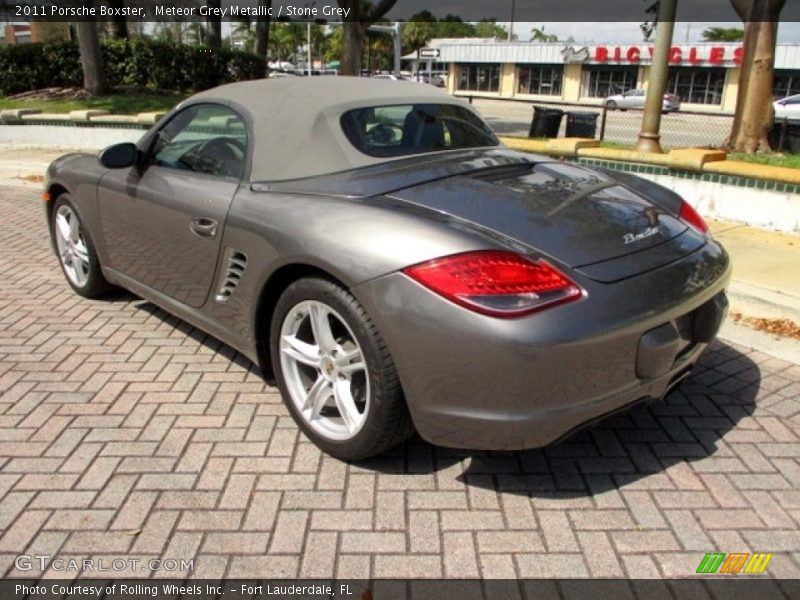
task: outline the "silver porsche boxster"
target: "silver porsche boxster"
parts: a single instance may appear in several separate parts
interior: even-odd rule
[[[289,411],[305,434],[324,451],[348,461],[373,455],[404,440],[415,430],[432,444],[471,449],[516,449],[548,445],[580,426],[647,399],[658,399],[683,380],[716,334],[727,307],[724,289],[731,273],[727,254],[692,207],[672,191],[632,176],[507,150],[471,106],[428,85],[341,77],[276,79],[232,84],[202,92],[179,104],[137,142],[113,145],[99,155],[70,154],[51,164],[45,182],[45,206],[54,248],[69,285],[80,295],[97,298],[112,286],[124,287],[227,343],[258,364],[267,381],[276,381]]]

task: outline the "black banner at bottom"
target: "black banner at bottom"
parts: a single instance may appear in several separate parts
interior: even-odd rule
[[[667,580],[407,580],[192,580],[151,579],[147,580],[93,579],[60,580],[8,579],[0,580],[0,600],[290,600],[560,600],[661,600],[685,600],[726,599],[766,600],[800,598],[800,581],[734,576]]]

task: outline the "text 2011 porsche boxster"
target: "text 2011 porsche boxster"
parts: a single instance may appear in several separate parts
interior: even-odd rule
[[[727,308],[724,289],[730,275],[729,259],[693,208],[673,192],[637,177],[507,150],[471,106],[427,85],[340,77],[276,79],[232,84],[202,92],[179,104],[136,144],[118,144],[97,155],[73,154],[57,159],[47,171],[45,203],[53,244],[69,284],[81,295],[94,298],[113,284],[128,289],[224,341],[260,365],[266,379],[276,381],[288,409],[306,435],[325,451],[344,459],[366,458],[402,441],[415,430],[430,443],[472,449],[515,449],[547,445],[579,426],[644,399],[662,397],[685,377],[716,333]]]

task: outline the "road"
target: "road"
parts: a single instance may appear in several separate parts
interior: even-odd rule
[[[662,115],[661,140],[663,148],[688,147],[718,147],[724,142],[730,130],[731,116],[707,114],[684,113],[680,112]],[[534,103],[479,98],[475,98],[472,105],[482,114],[497,133],[506,135],[527,136],[529,131]],[[605,141],[623,144],[632,144],[636,142],[641,125],[642,111],[608,111],[607,117]],[[592,107],[563,106],[564,110],[594,113],[600,115],[601,109]],[[563,137],[565,133],[566,118],[563,118],[559,135]],[[599,116],[596,129],[599,135],[600,123]],[[539,105],[548,108],[558,108],[557,106]]]

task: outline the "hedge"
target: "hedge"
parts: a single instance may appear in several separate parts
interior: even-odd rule
[[[106,77],[109,86],[128,86],[178,92],[192,92],[235,81],[265,77],[266,65],[264,60],[245,52],[227,49],[212,50],[208,47],[181,45],[147,39],[105,40],[101,46]],[[83,84],[78,45],[72,41],[55,43],[10,45],[0,47],[0,93],[7,95],[49,87],[79,87]]]

